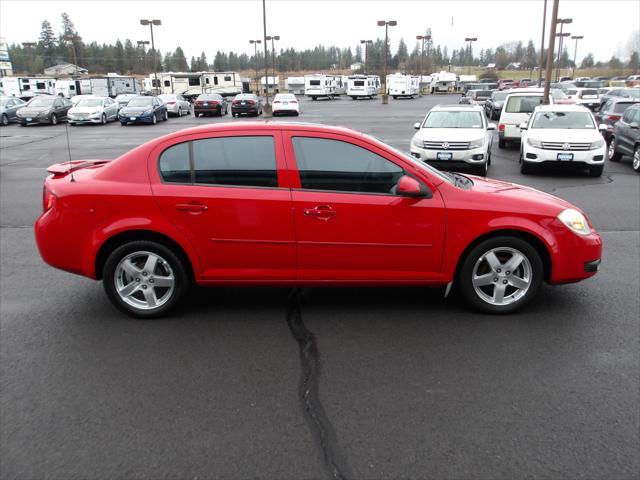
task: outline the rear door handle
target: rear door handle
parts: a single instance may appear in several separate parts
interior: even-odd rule
[[[321,205],[311,208],[304,209],[304,216],[314,216],[322,220],[327,220],[332,217],[336,216],[336,211],[333,210],[331,206],[327,205]]]
[[[183,211],[188,212],[194,214],[198,214],[203,212],[208,209],[207,205],[200,203],[180,203],[175,205],[175,209],[179,211]]]

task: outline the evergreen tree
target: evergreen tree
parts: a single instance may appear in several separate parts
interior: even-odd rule
[[[406,44],[403,39],[402,36],[399,41],[397,53],[398,66],[401,67],[404,65],[408,58],[408,50]]]
[[[586,69],[593,68],[595,63],[594,58],[592,53],[588,53],[584,58],[582,61],[581,66],[582,69]]]
[[[42,59],[44,67],[52,66],[55,61],[57,43],[56,42],[56,37],[50,22],[48,20],[44,20],[41,25],[41,31],[37,47],[37,53]]]
[[[636,74],[640,66],[639,55],[638,51],[635,51],[631,53],[627,67],[627,68],[631,69]]]

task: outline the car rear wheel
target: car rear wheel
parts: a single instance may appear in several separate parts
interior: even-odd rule
[[[472,249],[463,261],[458,277],[458,281],[461,293],[467,302],[477,310],[487,313],[510,313],[522,307],[534,297],[539,289],[543,279],[544,269],[540,256],[533,246],[524,240],[514,237],[502,236],[485,240]]]
[[[168,116],[168,111],[166,111],[164,112],[163,121],[168,121],[169,115]]]
[[[611,137],[611,138],[609,142],[607,153],[608,159],[611,161],[617,162],[621,159],[621,155],[617,150],[617,142],[615,137]]]
[[[54,114],[52,114],[50,119],[50,123],[53,125],[57,125],[58,121],[58,119],[56,115]]]
[[[634,171],[640,173],[640,145],[639,145],[635,147],[633,158],[632,165]]]
[[[106,114],[103,113],[101,117],[101,124],[104,125],[107,123],[107,119]]]
[[[114,250],[106,261],[103,272],[103,284],[107,295],[114,305],[127,314],[140,318],[152,318],[162,316],[176,306],[187,291],[189,286],[187,273],[182,262],[174,252],[162,244],[150,241],[134,241],[123,245]]]
[[[7,115],[6,114],[2,114],[1,119],[1,123],[3,126],[7,126],[9,124],[9,120]]]

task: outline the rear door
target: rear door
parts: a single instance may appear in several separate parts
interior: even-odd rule
[[[167,218],[187,236],[197,251],[203,268],[203,281],[292,281],[295,277],[295,244],[290,190],[283,185],[284,160],[280,132],[260,130],[255,132],[221,132],[214,134],[185,136],[178,140],[174,139],[157,147],[151,154],[148,165],[154,196]]]
[[[434,188],[432,198],[409,198],[396,195],[393,190],[399,178],[408,172],[386,152],[366,141],[347,136],[322,133],[286,131],[284,135],[288,166],[293,167],[292,192],[297,240],[298,279],[303,281],[374,282],[411,282],[428,283],[439,278],[444,231],[444,206],[438,191]]]

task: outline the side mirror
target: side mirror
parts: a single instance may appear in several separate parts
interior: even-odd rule
[[[519,127],[520,130],[527,130],[527,124],[528,123],[524,122],[520,124]]]
[[[487,126],[487,130],[496,130],[496,124],[492,123],[489,123]]]
[[[416,122],[414,125],[414,129],[419,130],[421,126],[420,122]]]
[[[629,127],[632,129],[637,129],[639,128],[639,124],[637,122],[633,122],[629,124]]]
[[[605,131],[609,129],[609,126],[606,124],[599,124],[598,129],[599,127],[599,131]]]
[[[400,195],[414,198],[429,197],[429,191],[424,185],[414,178],[407,175],[403,175],[399,180],[396,186],[396,194]]]

